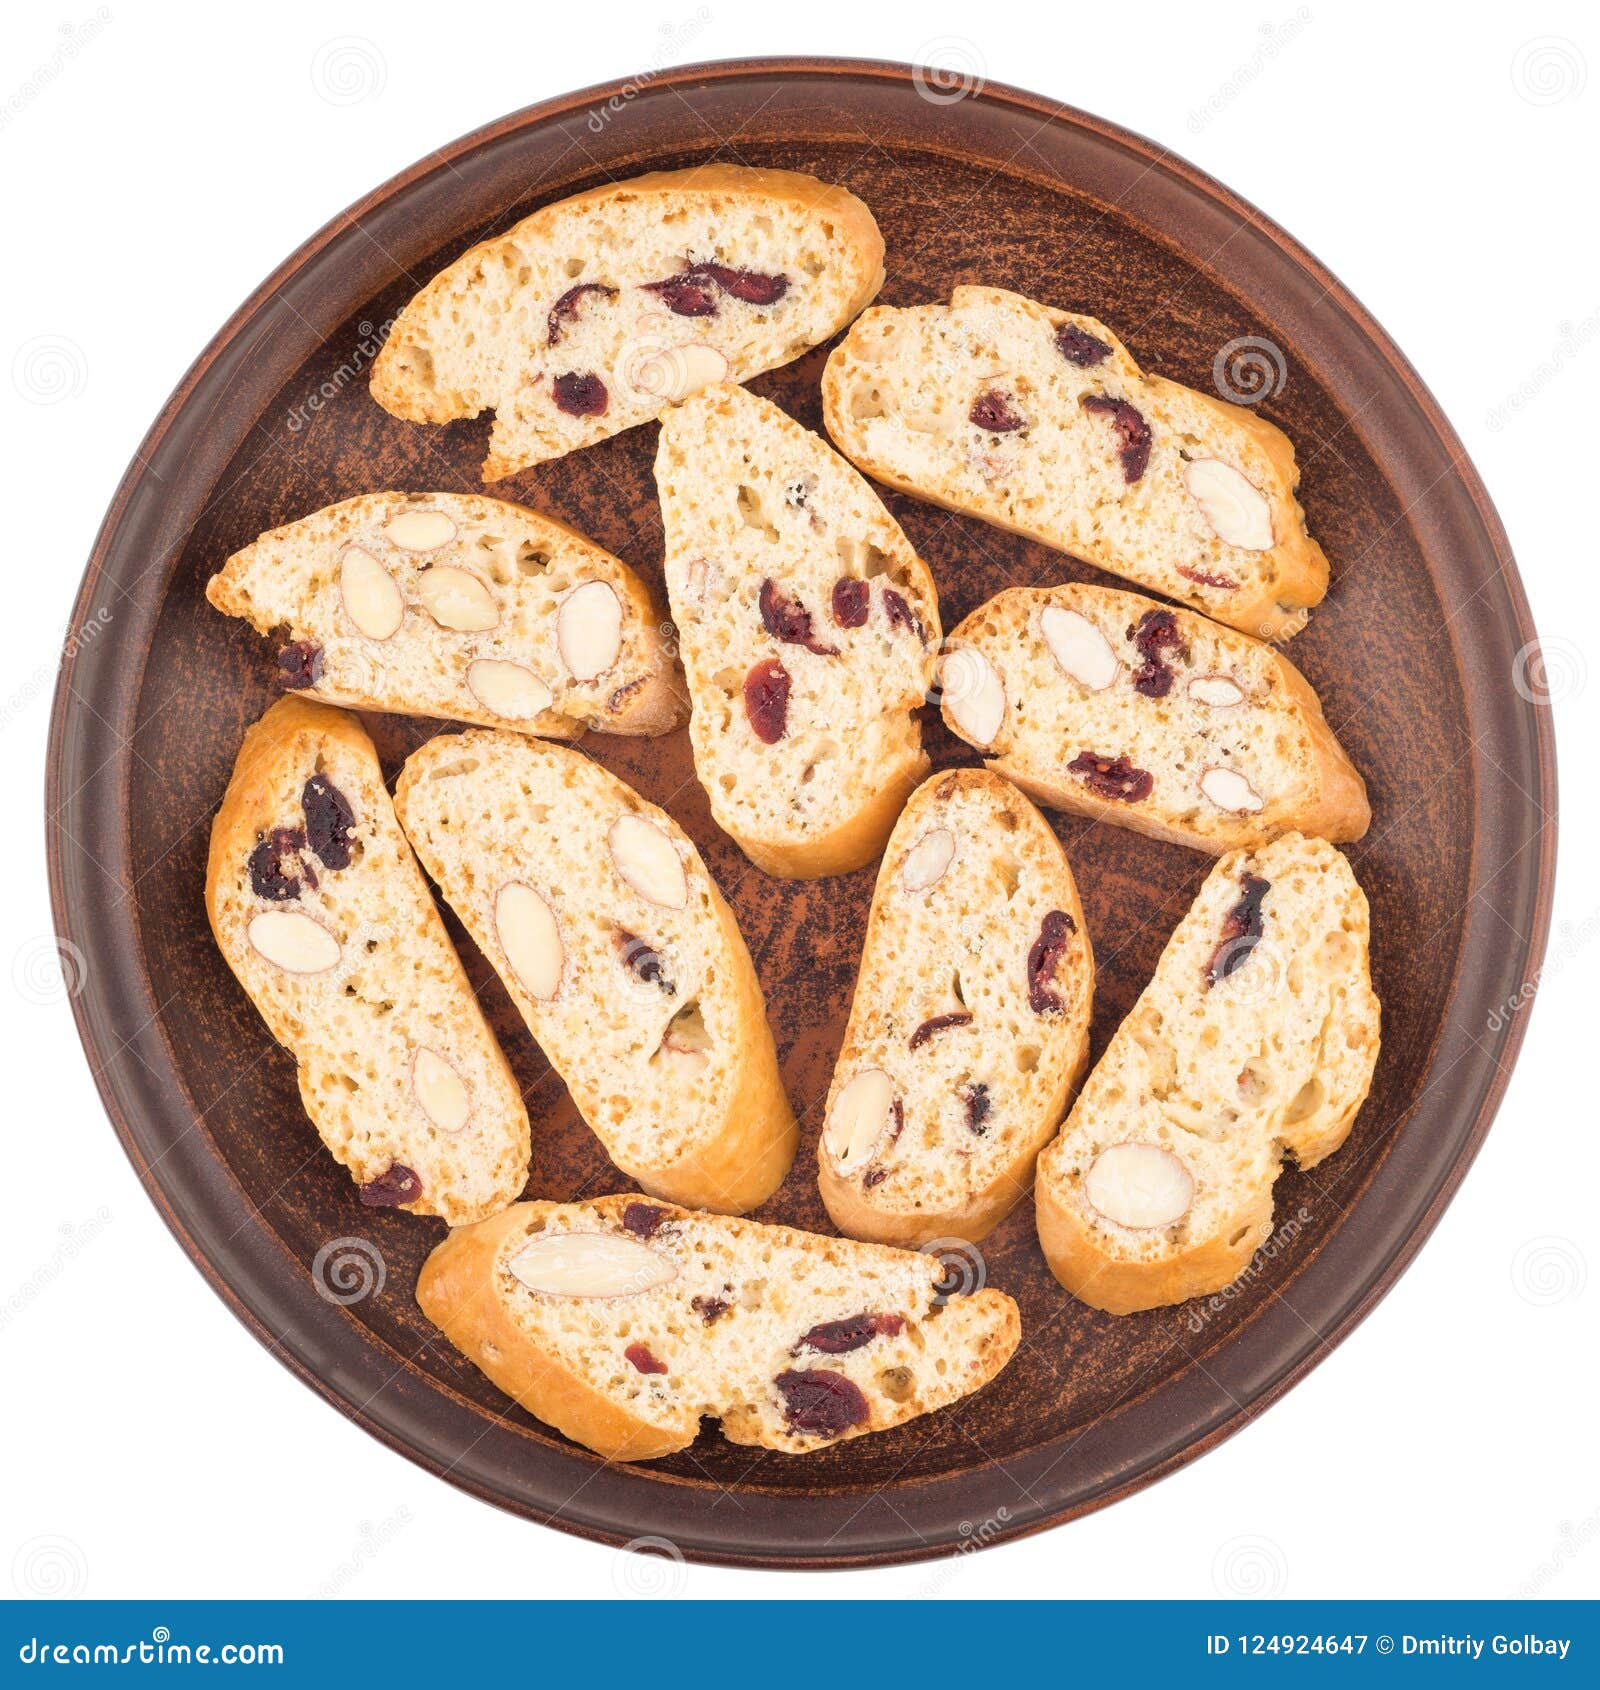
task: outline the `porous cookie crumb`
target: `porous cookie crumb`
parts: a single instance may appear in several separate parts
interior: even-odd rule
[[[1305,528],[1292,443],[1254,412],[1143,372],[1105,325],[994,287],[959,287],[948,304],[865,311],[830,357],[823,382],[827,429],[849,458],[876,479],[1071,553],[1261,638],[1283,639],[1296,633],[1328,588],[1327,560]]]
[[[1285,1157],[1309,1169],[1341,1146],[1369,1089],[1379,1047],[1380,1008],[1369,981],[1369,907],[1343,855],[1324,841],[1290,834],[1262,848],[1235,852],[1219,861],[1164,951],[1155,974],[1091,1073],[1061,1134],[1039,1158],[1037,1194],[1040,1240],[1056,1277],[1082,1300],[1117,1314],[1158,1306],[1220,1289],[1233,1281],[1272,1231],[1272,1187]]]
[[[941,673],[943,714],[951,729],[984,751],[992,766],[1044,804],[1213,852],[1266,842],[1291,829],[1346,842],[1361,837],[1371,820],[1364,784],[1328,725],[1317,696],[1295,667],[1271,647],[1200,616],[1127,592],[1076,583],[1050,588],[1005,590],[974,612],[952,633]]]
[[[877,855],[905,798],[927,767],[914,710],[928,694],[941,633],[936,595],[930,574],[872,490],[838,455],[772,404],[733,386],[708,388],[664,417],[655,470],[666,535],[666,578],[693,707],[691,732],[696,768],[717,821],[761,868],[775,874],[807,876],[847,872]]]
[[[649,1459],[691,1444],[704,1417],[717,1417],[730,1441],[798,1454],[902,1423],[980,1389],[1007,1363],[1020,1337],[1016,1303],[993,1288],[946,1297],[938,1258],[612,1196],[581,1204],[527,1203],[445,1240],[426,1262],[417,1288],[420,1307],[462,1352],[530,1412],[610,1459]]]
[[[493,1213],[517,1198],[527,1177],[530,1131],[520,1092],[486,1023],[391,807],[374,748],[355,717],[309,701],[283,698],[249,730],[211,834],[206,904],[218,946],[275,1037],[296,1057],[302,1102],[324,1142],[360,1186],[363,1204],[402,1207],[459,1225]]]
[[[503,727],[544,737],[574,738],[587,728],[650,736],[681,726],[688,699],[663,630],[665,621],[635,572],[569,527],[519,506],[479,495],[375,493],[342,502],[262,535],[229,559],[206,587],[211,604],[281,641],[280,683],[330,703]]]
[[[736,924],[690,839],[669,816],[577,751],[485,730],[433,738],[408,759],[396,787],[396,811],[420,858],[505,986],[584,1117],[618,1165],[654,1193],[726,1212],[753,1208],[779,1185],[794,1155],[797,1127],[783,1091],[759,985]]]
[[[371,392],[395,416],[435,423],[496,412],[484,479],[494,480],[654,418],[710,381],[741,381],[794,359],[844,327],[876,293],[883,281],[883,242],[869,209],[851,193],[798,173],[713,164],[610,184],[543,208],[454,261],[404,308],[374,366]]]
[[[984,770],[935,774],[916,791],[896,825],[879,872],[850,1019],[836,1065],[819,1146],[819,1184],[831,1216],[843,1232],[888,1243],[919,1244],[945,1237],[979,1240],[1030,1190],[1037,1153],[1056,1131],[1087,1057],[1094,961],[1072,872],[1050,826],[1019,790]]]

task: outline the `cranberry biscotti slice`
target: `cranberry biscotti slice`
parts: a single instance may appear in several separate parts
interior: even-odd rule
[[[990,759],[990,765],[1044,804],[1215,853],[1261,843],[1293,829],[1341,842],[1361,838],[1371,821],[1365,786],[1326,721],[1317,695],[1297,669],[1273,648],[1197,615],[1114,589],[1072,583],[1049,589],[1006,589],[966,618],[952,634],[940,671],[945,723]]]
[[[871,488],[825,443],[770,402],[725,384],[704,390],[664,417],[655,467],[666,538],[665,575],[692,704],[690,729],[695,765],[716,821],[760,868],[774,875],[813,877],[850,872],[878,855],[906,798],[928,767],[914,710],[927,697],[942,632],[933,578]]]
[[[948,305],[874,308],[863,315],[829,358],[823,384],[826,427],[848,457],[877,480],[1061,549],[1261,638],[1285,639],[1298,631],[1328,588],[1327,559],[1305,528],[1292,443],[1257,414],[1144,372],[1104,324],[992,287],[959,287]]]
[[[889,1244],[921,1245],[943,1237],[981,1239],[1031,1188],[1037,1154],[1056,1132],[1087,1059],[1093,987],[1093,957],[1074,880],[1064,853],[1046,820],[1014,786],[984,770],[958,770],[935,775],[915,792],[894,829],[878,876],[852,1009],[830,1090],[818,1158],[820,1191],[834,1223],[848,1235]]]
[[[374,365],[370,388],[377,402],[399,418],[436,423],[496,411],[484,478],[491,481],[647,422],[709,381],[741,381],[794,359],[839,331],[875,296],[883,281],[883,239],[868,207],[851,193],[803,174],[718,163],[611,183],[543,208],[454,261],[404,307]]]
[[[692,1444],[705,1417],[718,1417],[729,1441],[797,1454],[891,1427],[954,1402],[986,1385],[1008,1362],[1021,1336],[1016,1303],[992,1287],[945,1298],[938,1258],[614,1196],[584,1203],[526,1202],[482,1224],[452,1233],[425,1262],[416,1292],[421,1309],[463,1354],[527,1411],[611,1461],[661,1457]]]
[[[797,1127],[783,1089],[760,986],[737,925],[692,842],[667,814],[576,750],[490,731],[470,730],[430,740],[409,758],[397,783],[395,809],[420,859],[502,981],[534,1036],[614,1162],[654,1195],[722,1212],[753,1209],[780,1185],[796,1153]]]
[[[1286,1157],[1308,1169],[1342,1146],[1369,1089],[1379,1049],[1380,1006],[1370,984],[1368,904],[1343,854],[1321,839],[1288,835],[1259,849],[1236,852],[1217,863],[1167,946],[1149,984],[1112,1038],[1061,1132],[1039,1159],[1036,1198],[1040,1241],[1053,1272],[1065,1287],[1092,1306],[1119,1314],[1175,1303],[1229,1286],[1272,1233],[1272,1188]]]
[[[208,584],[207,597],[219,611],[248,620],[260,633],[288,635],[278,660],[284,684],[328,702],[395,713],[448,718],[557,738],[576,738],[587,726],[618,734],[655,735],[683,725],[688,703],[650,591],[630,568],[567,526],[519,506],[479,495],[384,493],[355,497],[264,534],[230,558]]]
[[[519,1197],[527,1176],[531,1140],[519,1089],[491,1032],[393,811],[373,745],[352,714],[290,697],[277,701],[247,733],[211,834],[205,898],[215,942],[277,1041],[294,1054],[303,1103],[323,1142],[359,1185],[362,1204],[397,1207],[463,1225],[494,1213]]]

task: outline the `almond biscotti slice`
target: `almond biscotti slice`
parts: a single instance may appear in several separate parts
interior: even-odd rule
[[[1059,1138],[1039,1158],[1036,1194],[1039,1237],[1050,1266],[1063,1285],[1094,1307],[1121,1314],[1183,1301],[1228,1286],[1272,1233],[1272,1188],[1286,1156],[1307,1169],[1341,1147],[1368,1092],[1379,1049],[1380,1007],[1370,985],[1368,904],[1343,855],[1322,840],[1291,834],[1258,849],[1235,852],[1216,864],[1158,962],[1153,978],[1113,1037],[1080,1094]]]
[[[725,1212],[753,1209],[780,1185],[796,1153],[797,1127],[782,1086],[759,982],[732,915],[692,843],[670,817],[577,751],[482,729],[432,739],[409,758],[397,784],[395,810],[422,862],[504,984],[582,1114],[616,1164],[656,1196]]]
[[[1044,804],[1215,853],[1267,841],[1293,829],[1341,842],[1361,838],[1371,819],[1364,783],[1326,721],[1317,695],[1297,669],[1273,648],[1200,616],[1114,589],[1069,583],[1048,589],[1006,589],[968,616],[951,635],[940,669],[942,714],[951,730],[985,753],[992,766]]]
[[[828,432],[858,467],[882,482],[1073,554],[1261,638],[1284,639],[1298,631],[1328,588],[1327,558],[1306,532],[1292,444],[1281,431],[1252,412],[1141,371],[1125,347],[1105,325],[993,287],[955,288],[949,306],[879,307],[865,313],[829,358],[822,387]]]
[[[327,1147],[360,1186],[360,1201],[465,1224],[493,1214],[518,1198],[527,1177],[530,1142],[520,1091],[484,1018],[392,808],[373,746],[354,715],[290,697],[277,701],[247,733],[211,834],[205,900],[216,943],[273,1034],[295,1056],[303,1104]]]
[[[792,360],[837,332],[878,292],[883,280],[883,240],[869,209],[851,193],[802,174],[715,163],[611,183],[542,208],[507,231],[471,249],[434,278],[402,311],[374,365],[371,386],[376,401],[399,418],[438,423],[496,411],[485,480],[495,480],[650,420],[709,381],[741,381]]]
[[[1020,1339],[1019,1316],[1013,1299],[991,1288],[945,1298],[938,1258],[613,1196],[586,1203],[529,1202],[445,1239],[425,1262],[416,1292],[421,1309],[468,1359],[529,1412],[609,1460],[648,1460],[685,1448],[695,1440],[703,1417],[717,1417],[730,1441],[798,1454],[902,1423],[979,1390],[1005,1366]]]
[[[1087,1059],[1094,961],[1074,880],[1064,852],[1043,816],[1014,786],[984,770],[958,770],[934,775],[915,792],[896,825],[879,871],[852,1009],[830,1090],[818,1156],[820,1190],[834,1223],[849,1236],[914,1247],[941,1238],[981,1239],[1029,1191],[1039,1151],[1055,1134]]]
[[[934,582],[901,530],[866,483],[824,442],[765,399],[727,385],[708,388],[664,417],[655,467],[666,538],[665,576],[692,703],[690,728],[695,764],[716,821],[760,868],[774,875],[813,877],[850,872],[877,856],[907,795],[929,767],[913,710],[926,699],[941,634]]]
[[[287,640],[278,657],[284,684],[329,702],[402,714],[449,718],[556,738],[576,738],[587,726],[619,734],[654,735],[682,726],[688,703],[651,594],[630,568],[567,526],[517,505],[478,495],[384,492],[349,499],[267,533],[231,557],[207,585],[207,597],[216,608]]]

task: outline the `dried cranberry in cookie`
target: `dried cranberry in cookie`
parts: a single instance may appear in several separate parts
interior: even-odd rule
[[[1117,453],[1125,481],[1129,483],[1137,482],[1144,474],[1148,465],[1152,444],[1151,430],[1143,415],[1127,399],[1100,393],[1082,395],[1079,402],[1084,411],[1109,418],[1115,435]]]
[[[853,577],[845,577],[838,580],[832,588],[830,602],[834,621],[842,628],[858,628],[866,623],[870,609],[870,589],[867,582]]]
[[[745,711],[754,735],[765,744],[775,744],[784,737],[787,730],[791,678],[779,659],[769,658],[751,668],[743,684]]]
[[[792,1431],[835,1438],[847,1431],[865,1425],[870,1417],[870,1407],[860,1387],[843,1374],[824,1369],[807,1368],[802,1370],[788,1369],[778,1375],[774,1382],[782,1398],[786,1423]]]
[[[1164,698],[1170,692],[1175,679],[1172,660],[1186,654],[1183,637],[1173,612],[1159,609],[1145,612],[1129,636],[1141,660],[1133,676],[1134,689],[1147,698]]]
[[[1246,872],[1240,879],[1240,896],[1225,918],[1218,943],[1206,966],[1207,983],[1213,985],[1226,978],[1243,965],[1262,936],[1263,928],[1262,904],[1271,883],[1257,875]]]
[[[553,402],[558,410],[572,417],[599,417],[606,413],[609,403],[609,394],[606,385],[599,376],[591,372],[564,372],[554,378],[552,385]]]
[[[251,888],[257,897],[270,901],[288,901],[298,898],[307,887],[316,888],[315,871],[301,858],[307,844],[303,830],[284,826],[271,828],[251,852],[248,860]]]
[[[599,283],[582,283],[570,288],[557,299],[549,312],[547,322],[547,346],[557,345],[566,326],[579,318],[585,301],[594,295],[611,301],[618,297],[618,289]]]
[[[845,1354],[861,1348],[879,1336],[899,1336],[906,1326],[905,1317],[899,1314],[863,1312],[843,1319],[822,1322],[812,1327],[799,1338],[790,1351],[797,1356],[803,1349],[833,1355]]]
[[[1124,753],[1112,757],[1085,750],[1067,764],[1068,771],[1079,777],[1085,787],[1098,798],[1125,803],[1138,803],[1149,797],[1154,788],[1154,778],[1149,772],[1135,767]]]
[[[410,1205],[420,1200],[424,1192],[421,1178],[410,1168],[395,1161],[382,1173],[361,1186],[359,1194],[361,1203],[369,1207],[396,1207]]]
[[[318,773],[306,782],[301,795],[301,805],[305,823],[305,838],[309,848],[325,867],[331,870],[341,870],[349,866],[356,832],[354,811],[348,799],[324,774]]]
[[[1013,406],[1008,396],[996,390],[991,390],[979,396],[973,403],[969,412],[969,420],[977,427],[992,434],[1003,434],[1022,430],[1026,425],[1025,419]]]
[[[1043,917],[1038,935],[1028,953],[1027,970],[1029,1005],[1035,1014],[1060,1013],[1066,1006],[1063,993],[1057,982],[1057,974],[1063,959],[1069,952],[1078,927],[1072,916],[1061,910],[1051,910]]]
[[[758,607],[763,628],[781,642],[799,645],[819,656],[838,656],[839,648],[821,641],[815,636],[811,612],[770,578],[764,578],[759,592]]]
[[[1061,356],[1077,368],[1092,368],[1102,363],[1111,356],[1111,346],[1073,323],[1064,323],[1055,332],[1055,345]]]
[[[280,650],[278,657],[279,679],[284,688],[302,690],[315,686],[321,677],[323,666],[323,652],[321,646],[312,641],[300,640],[291,643]]]

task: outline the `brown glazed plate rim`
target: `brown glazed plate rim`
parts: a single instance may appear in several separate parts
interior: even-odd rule
[[[634,86],[621,80],[545,101],[480,129],[419,161],[318,231],[251,295],[199,356],[153,424],[114,496],[86,570],[71,625],[78,626],[108,579],[124,597],[115,624],[91,642],[69,642],[55,693],[47,763],[46,824],[53,913],[59,935],[83,960],[73,1012],[108,1115],[147,1191],[185,1251],[242,1322],[290,1369],[376,1438],[471,1494],[578,1535],[616,1545],[658,1529],[691,1558],[734,1565],[825,1568],[914,1561],[969,1543],[973,1520],[987,1514],[980,1471],[915,1482],[917,1530],[898,1525],[898,1511],[867,1508],[867,1487],[779,1494],[748,1486],[743,1509],[690,1517],[681,1480],[598,1464],[579,1452],[526,1449],[516,1489],[493,1463],[497,1444],[478,1407],[411,1373],[371,1335],[354,1358],[346,1313],[314,1298],[268,1228],[245,1225],[235,1240],[207,1234],[207,1215],[240,1205],[224,1166],[200,1189],[177,1190],[159,1164],[166,1145],[195,1124],[141,956],[125,825],[138,680],[167,581],[160,568],[138,573],[125,592],[112,564],[125,568],[135,545],[146,559],[164,502],[175,497],[153,468],[170,436],[198,428],[242,351],[270,343],[260,319],[277,294],[376,208],[394,201],[430,174],[511,135],[597,109]],[[1539,812],[1538,851],[1517,864],[1506,910],[1527,943],[1506,955],[1503,925],[1469,911],[1451,991],[1428,1061],[1429,1079],[1451,1076],[1438,1132],[1399,1134],[1394,1152],[1292,1289],[1301,1308],[1269,1309],[1227,1339],[1198,1380],[1192,1370],[1158,1402],[1131,1404],[1089,1481],[1041,1480],[1036,1502],[981,1539],[1001,1542],[1083,1514],[1155,1481],[1239,1429],[1304,1375],[1374,1307],[1421,1247],[1481,1147],[1521,1044],[1525,1015],[1511,1015],[1492,1039],[1478,1036],[1511,983],[1535,977],[1549,934],[1556,843],[1554,743],[1549,711],[1521,699],[1500,720],[1530,758],[1500,800]],[[1339,281],[1276,224],[1199,170],[1124,128],[1024,91],[991,82],[973,97],[1043,126],[1064,125],[1098,137],[1254,229],[1293,270],[1312,280],[1405,392],[1429,444],[1449,458],[1492,566],[1481,588],[1513,650],[1536,637],[1505,532],[1459,440],[1409,362]],[[651,91],[778,77],[863,89],[918,83],[911,65],[866,60],[774,58],[686,66],[651,77]],[[1473,887],[1490,798],[1474,792]],[[959,146],[965,100],[945,107],[949,143]],[[123,887],[114,900],[99,885],[108,868]],[[1459,1054],[1446,1065],[1441,1048],[1452,1032]]]

